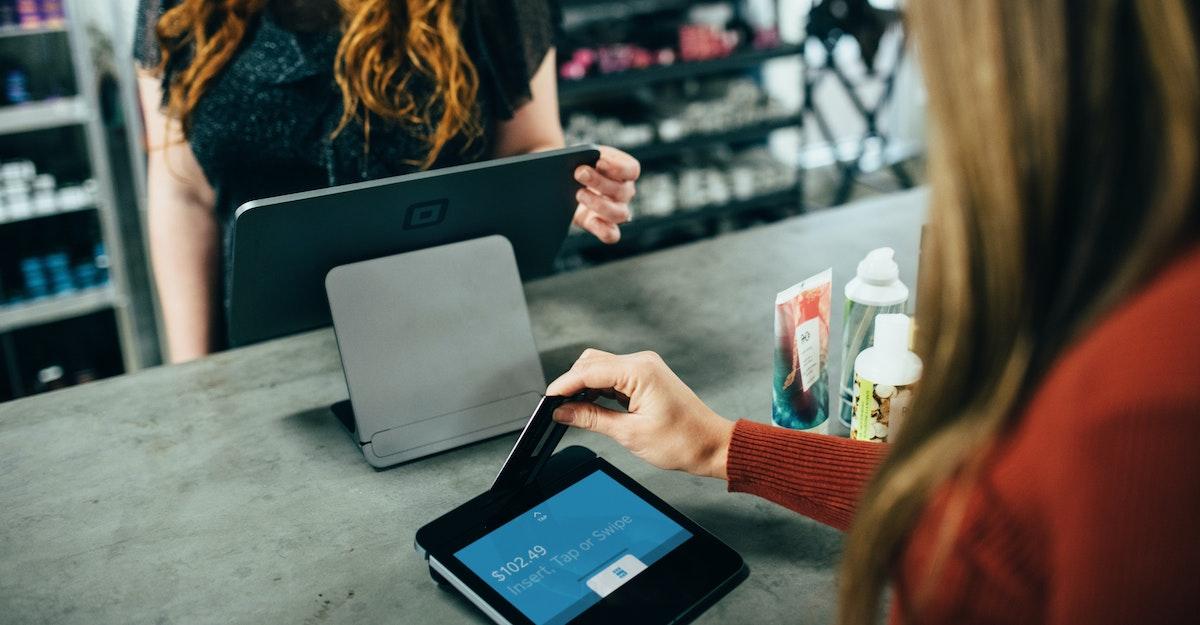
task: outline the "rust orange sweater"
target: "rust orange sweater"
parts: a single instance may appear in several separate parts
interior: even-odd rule
[[[989,454],[982,478],[972,489],[966,513],[921,623],[1050,623],[1055,625],[1200,622],[1200,452],[1193,443],[1200,430],[1200,252],[1196,247],[1161,273],[1148,287],[1102,321],[1058,360],[1026,408],[1018,427]],[[863,487],[886,452],[886,446],[788,430],[741,420],[735,427],[728,460],[729,490],[756,494],[839,529],[847,529]],[[923,582],[944,519],[948,487],[943,487],[932,499],[912,532],[895,570],[896,607],[906,605]],[[904,610],[896,608],[891,621],[906,622]]]

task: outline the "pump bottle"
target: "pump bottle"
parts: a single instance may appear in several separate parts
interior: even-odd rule
[[[845,289],[845,306],[843,318],[843,325],[841,370],[838,382],[839,396],[837,413],[839,418],[828,421],[828,433],[848,437],[854,412],[853,391],[853,377],[855,358],[870,345],[872,329],[879,314],[904,313],[909,296],[909,289],[899,278],[899,271],[892,248],[884,247],[873,250],[858,264],[856,277],[849,282]]]

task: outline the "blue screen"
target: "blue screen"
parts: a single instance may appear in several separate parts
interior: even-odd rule
[[[607,474],[597,471],[455,553],[456,557],[537,625],[554,625],[568,622],[602,599],[691,537],[691,533],[619,484]]]

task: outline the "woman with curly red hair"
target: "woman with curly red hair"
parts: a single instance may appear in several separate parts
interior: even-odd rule
[[[248,200],[563,146],[564,141],[558,113],[553,42],[553,8],[543,0],[141,0],[135,49],[148,141],[149,245],[171,361],[188,360],[222,347],[225,251],[235,209]],[[581,167],[574,174],[583,185],[574,222],[607,243],[618,240],[640,168],[637,161],[621,151],[604,147],[597,167]]]

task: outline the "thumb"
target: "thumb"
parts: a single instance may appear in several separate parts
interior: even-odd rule
[[[589,402],[572,402],[561,405],[555,412],[553,416],[554,420],[564,424],[586,430],[597,432],[611,437],[620,413]]]

